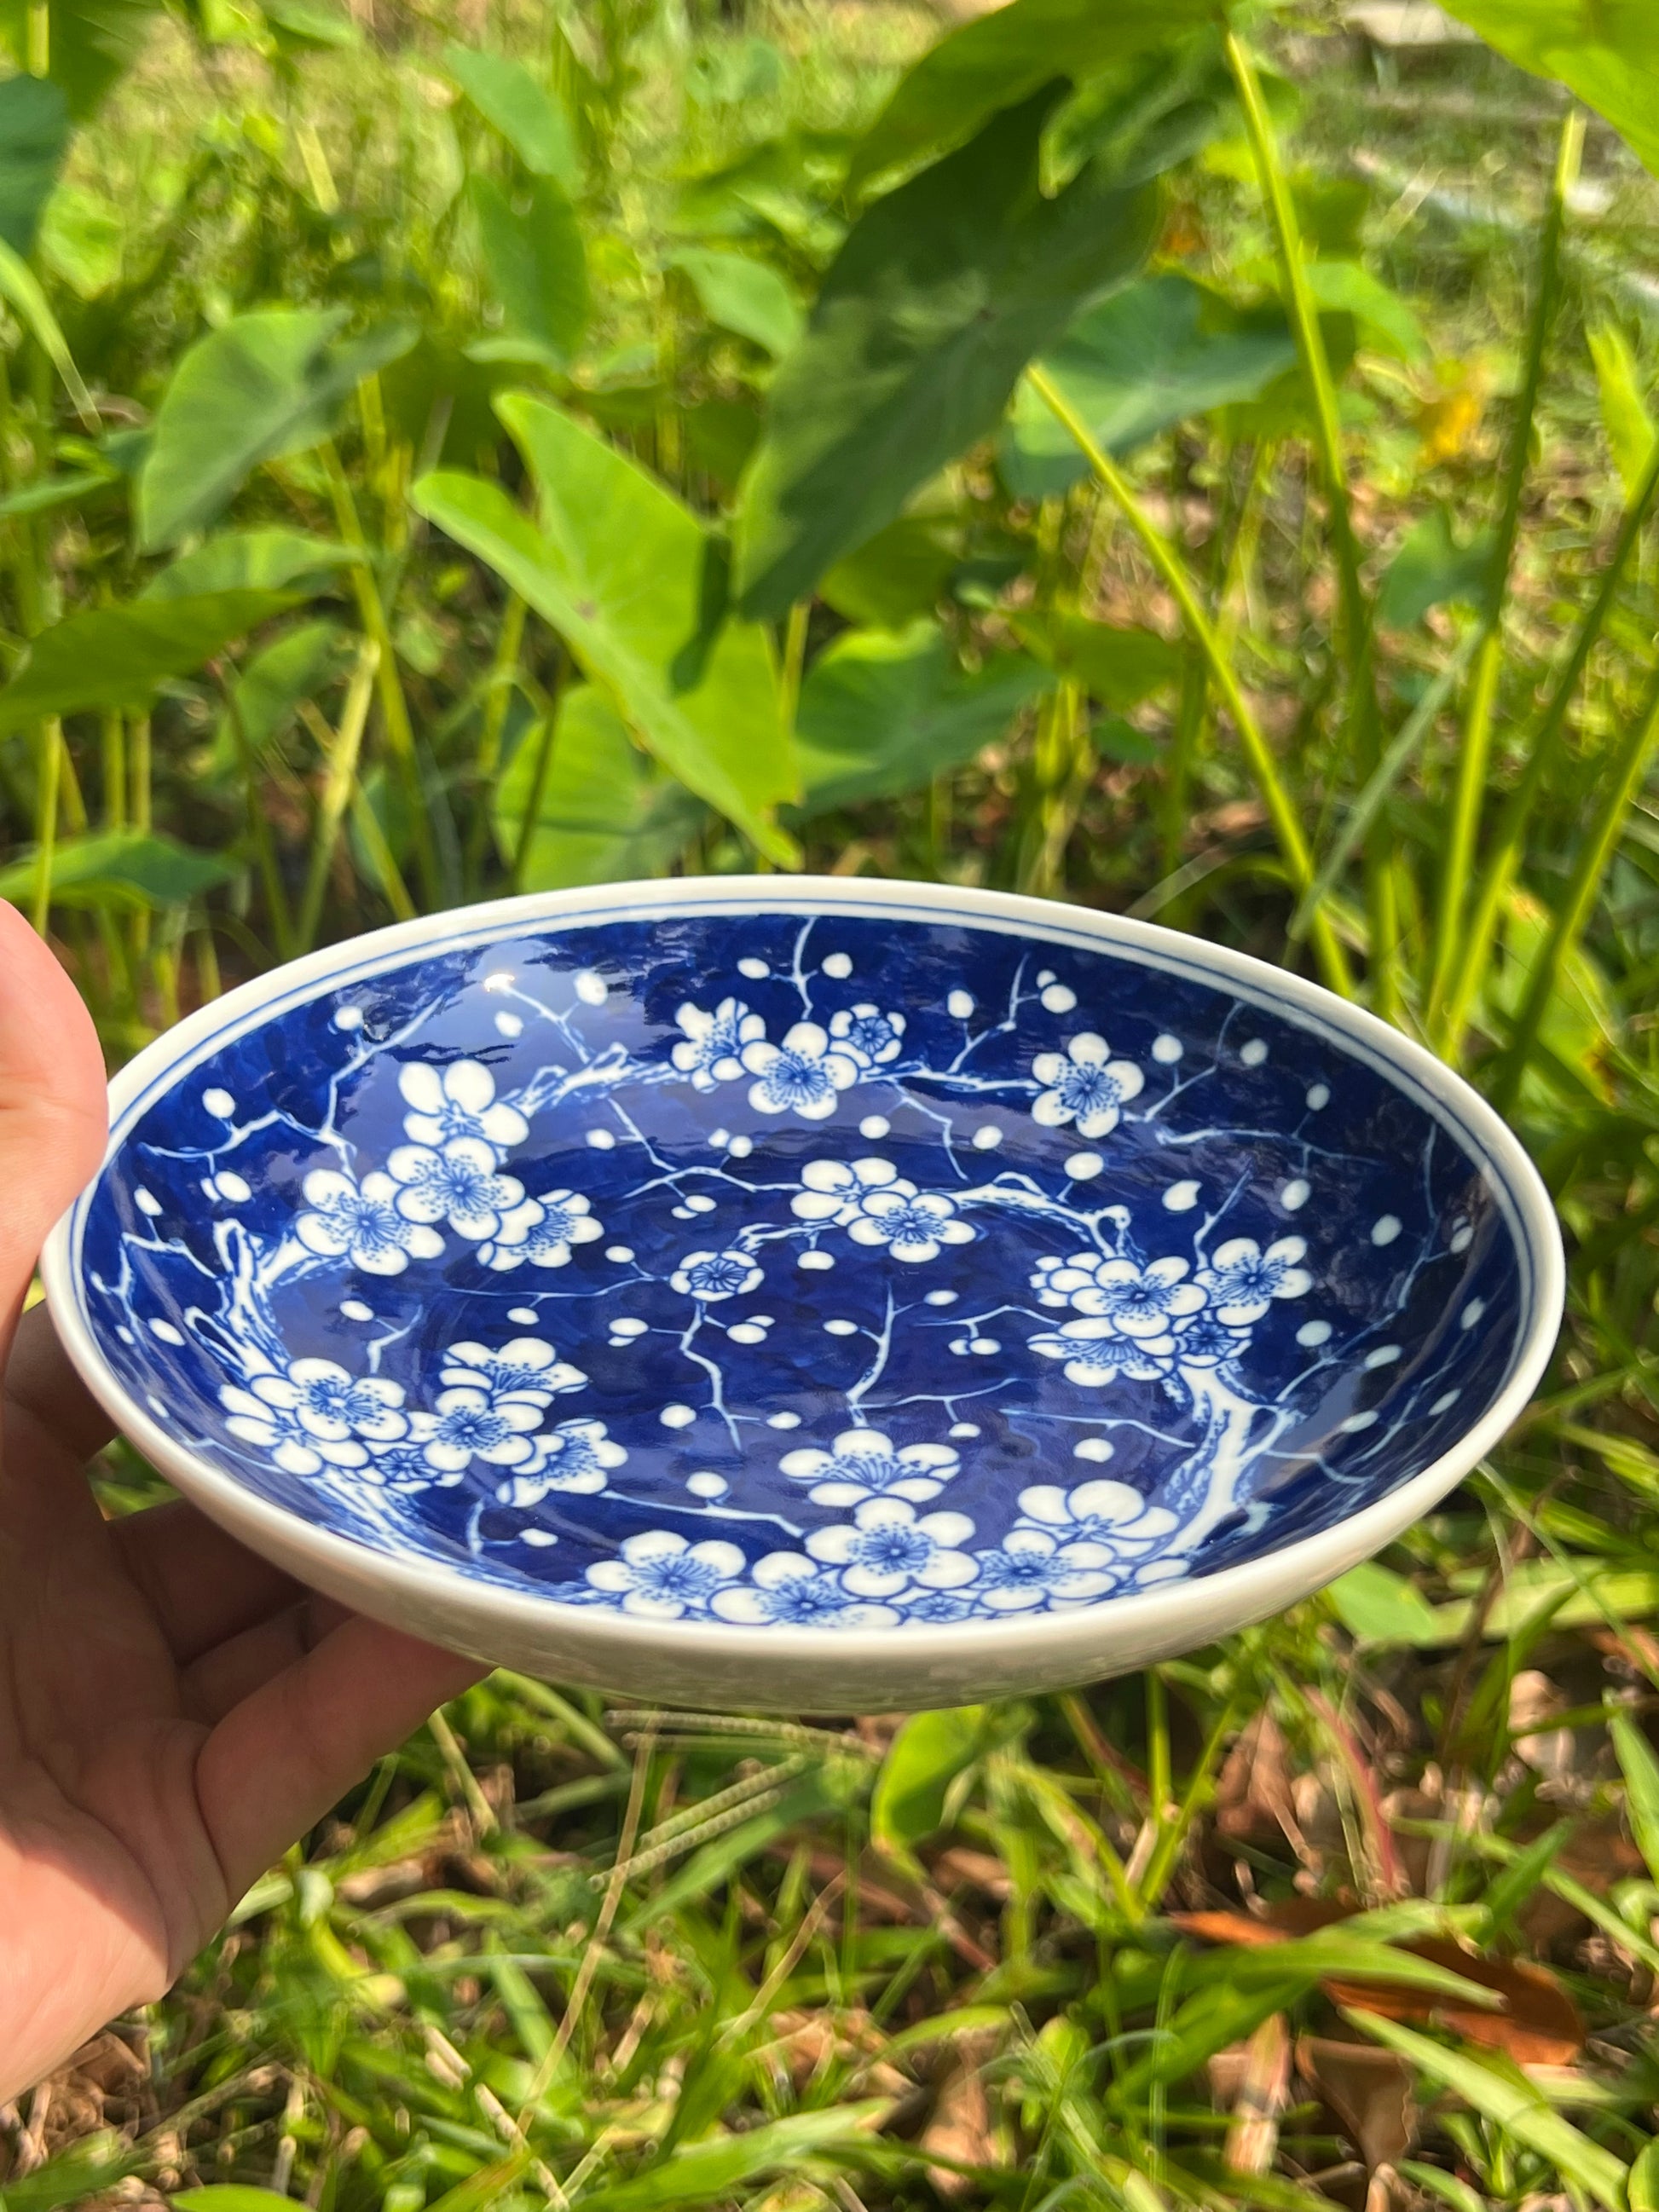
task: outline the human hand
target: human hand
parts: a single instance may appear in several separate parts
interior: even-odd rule
[[[106,1522],[82,1472],[111,1430],[62,1353],[43,1308],[18,1319],[42,1237],[100,1165],[107,1125],[103,1065],[90,1018],[55,957],[15,910],[0,902],[0,2103],[36,2081],[118,2011],[160,1996],[257,1876],[386,1750],[484,1670],[307,1593],[182,1503]]]

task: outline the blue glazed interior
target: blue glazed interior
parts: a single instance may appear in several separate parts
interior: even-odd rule
[[[153,1083],[79,1218],[79,1297],[110,1367],[177,1440],[275,1504],[380,1551],[422,1554],[493,1583],[657,1617],[876,1627],[1071,1607],[1255,1559],[1370,1504],[1454,1445],[1500,1391],[1527,1316],[1531,1278],[1510,1208],[1467,1133],[1316,1020],[1086,940],[890,914],[717,912],[704,908],[472,938],[278,1001]]]

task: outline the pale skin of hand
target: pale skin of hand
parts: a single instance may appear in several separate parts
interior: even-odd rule
[[[42,1237],[100,1164],[107,1117],[102,1059],[89,1018],[58,962],[15,910],[0,902],[0,2104],[40,2080],[109,2019],[162,1994],[262,1871],[435,1707],[480,1677],[481,1668],[311,1595],[183,1504],[106,1522],[84,1476],[85,1462],[109,1438],[109,1423],[77,1381],[40,1307],[19,1318]]]

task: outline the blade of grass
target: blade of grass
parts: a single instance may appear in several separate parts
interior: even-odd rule
[[[1436,1041],[1445,1053],[1455,1053],[1466,1025],[1473,1000],[1489,964],[1498,922],[1522,854],[1531,817],[1547,777],[1559,757],[1570,708],[1593,651],[1602,636],[1627,565],[1659,490],[1659,444],[1656,447],[1645,475],[1625,509],[1615,545],[1526,749],[1526,767],[1501,812],[1492,854],[1483,870],[1474,913],[1466,930]]]
[[[37,735],[36,866],[30,915],[38,934],[46,934],[51,905],[54,856],[59,814],[60,782],[64,750],[61,722],[54,716],[40,724]]]
[[[1514,1103],[1544,1016],[1562,969],[1579,945],[1621,834],[1625,820],[1649,765],[1659,720],[1659,672],[1656,672],[1640,712],[1598,779],[1601,797],[1548,935],[1534,963],[1516,1026],[1492,1085],[1492,1097],[1500,1113],[1508,1111]]]
[[[1488,570],[1481,648],[1471,688],[1458,759],[1425,1006],[1425,1022],[1431,1038],[1443,1036],[1445,1005],[1457,957],[1486,781],[1492,711],[1503,663],[1503,617],[1529,460],[1533,428],[1561,285],[1561,249],[1569,195],[1577,179],[1583,141],[1584,113],[1575,103],[1565,115],[1540,237],[1537,280],[1528,331],[1523,386],[1510,436],[1499,516]]]
[[[309,951],[315,943],[330,870],[356,777],[358,759],[375,679],[380,649],[371,638],[364,638],[347,692],[337,731],[325,754],[325,777],[313,828],[311,855],[295,939],[297,952]]]
[[[528,605],[516,592],[510,595],[501,622],[489,676],[478,746],[473,767],[473,813],[468,826],[464,874],[469,893],[477,892],[489,836],[490,799],[500,767],[502,735],[518,668]]]
[[[1335,890],[1339,878],[1456,687],[1480,642],[1479,632],[1472,629],[1459,641],[1446,665],[1440,671],[1404,724],[1391,740],[1334,838],[1314,881],[1302,896],[1288,926],[1287,939],[1293,944],[1305,937],[1316,911]]]
[[[1226,651],[1197,596],[1181,555],[1144,512],[1126,477],[1094,438],[1088,427],[1040,365],[1033,364],[1025,371],[1030,383],[1079,447],[1105,491],[1115,502],[1176,603],[1190,634],[1206,659],[1217,690],[1231,718],[1296,890],[1304,891],[1313,881],[1312,860],[1298,817],[1264,735],[1243,693]],[[1320,915],[1310,925],[1310,937],[1325,981],[1343,997],[1354,996],[1346,957],[1326,917]]]

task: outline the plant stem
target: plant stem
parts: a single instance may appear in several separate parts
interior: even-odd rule
[[[1659,728],[1659,672],[1655,672],[1638,715],[1599,781],[1601,798],[1549,933],[1531,968],[1527,989],[1509,1045],[1501,1060],[1492,1087],[1492,1102],[1503,1112],[1512,1106],[1559,973],[1579,944],[1622,831],[1626,817],[1647,769]]]
[[[234,682],[221,674],[226,708],[242,772],[248,834],[264,896],[273,942],[279,959],[290,957],[293,951],[293,928],[287,893],[283,884],[270,823],[259,802],[256,759],[241,712]]]
[[[787,732],[793,732],[798,711],[811,608],[810,599],[793,602],[788,612],[784,635],[780,688],[782,725]]]
[[[295,934],[295,951],[304,953],[315,944],[331,866],[356,780],[362,740],[373,692],[379,650],[372,640],[364,640],[343,707],[338,730],[327,752],[325,780],[318,809],[307,875]]]
[[[509,878],[509,890],[515,895],[523,890],[529,859],[540,819],[540,811],[553,759],[556,732],[556,705],[550,702],[544,713],[536,742],[538,747],[518,842],[512,858]]]
[[[510,594],[502,617],[489,679],[478,746],[473,767],[473,811],[469,823],[464,866],[468,892],[477,890],[489,831],[489,801],[499,770],[505,720],[517,674],[527,612],[526,602],[516,593]]]
[[[60,775],[63,753],[61,722],[54,716],[40,724],[37,739],[39,754],[36,832],[36,860],[31,915],[36,931],[43,936],[46,933],[50,909],[53,866],[59,806]]]
[[[1025,372],[1033,387],[1076,442],[1106,491],[1115,502],[1176,601],[1192,637],[1207,663],[1217,690],[1231,718],[1278,841],[1292,885],[1300,895],[1315,879],[1311,857],[1299,822],[1264,735],[1245,699],[1223,644],[1198,599],[1180,555],[1140,508],[1130,484],[1041,366],[1034,364]],[[1315,915],[1309,933],[1326,983],[1345,997],[1354,995],[1346,957],[1325,915]]]
[[[1492,715],[1502,667],[1504,609],[1526,479],[1533,427],[1560,285],[1560,252],[1568,194],[1577,174],[1583,137],[1583,112],[1575,102],[1565,116],[1540,241],[1537,285],[1529,330],[1522,391],[1507,456],[1503,497],[1488,574],[1483,643],[1474,672],[1460,750],[1425,1018],[1429,1034],[1445,1048],[1451,1042],[1443,1015],[1462,933],[1462,921],[1485,786]]]
[[[30,76],[44,78],[49,75],[51,54],[50,15],[49,0],[28,0],[26,36],[26,70]]]
[[[104,827],[116,832],[125,828],[126,821],[126,769],[125,721],[119,711],[112,710],[102,715],[100,781]]]
[[[363,556],[350,565],[351,582],[364,630],[379,649],[376,680],[386,740],[404,793],[418,873],[427,902],[435,907],[441,900],[441,882],[413,730],[398,672],[393,641],[353,495],[331,439],[320,448],[329,481],[337,529],[343,540]]]
[[[1448,1058],[1456,1054],[1476,991],[1489,964],[1498,920],[1516,873],[1533,810],[1559,754],[1571,701],[1617,597],[1619,586],[1659,489],[1659,441],[1656,443],[1648,469],[1625,509],[1618,539],[1601,579],[1594,601],[1582,617],[1571,650],[1551,690],[1528,750],[1525,769],[1500,813],[1493,848],[1483,872],[1473,915],[1461,939],[1461,955],[1447,992],[1442,1019],[1432,1039]]]

